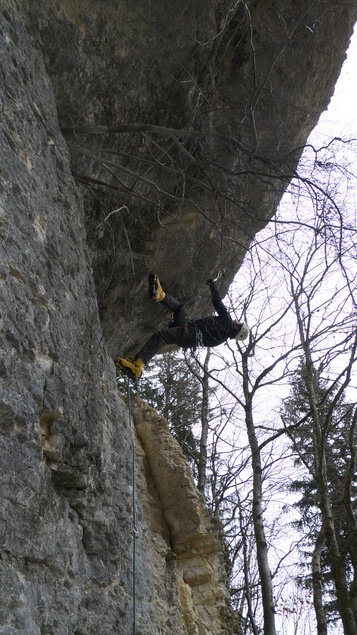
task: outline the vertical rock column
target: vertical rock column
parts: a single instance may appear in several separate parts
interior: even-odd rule
[[[169,432],[167,422],[148,405],[139,399],[134,399],[132,405],[132,413],[135,426],[147,460],[150,472],[168,531],[168,539],[176,564],[176,578],[182,618],[190,635],[218,635],[229,632],[227,618],[228,591],[222,544],[219,538],[219,529],[208,512],[203,500],[194,483],[191,471],[179,445]]]
[[[125,411],[116,389],[114,367],[105,350],[98,319],[95,293],[87,250],[81,202],[71,176],[67,150],[58,126],[56,106],[41,56],[11,2],[4,2],[0,12],[0,95],[1,117],[0,144],[0,458],[0,555],[1,601],[0,632],[9,635],[83,635],[129,633],[131,626],[131,564],[126,557],[131,544],[130,433]]]

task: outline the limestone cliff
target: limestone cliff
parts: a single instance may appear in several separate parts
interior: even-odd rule
[[[166,421],[157,415],[153,409],[137,398],[132,405],[132,415],[139,442],[136,453],[141,485],[144,489],[142,513],[146,525],[152,530],[145,538],[145,550],[140,549],[140,559],[153,559],[152,568],[155,573],[151,581],[152,589],[149,601],[165,632],[186,635],[216,635],[230,631],[229,604],[223,549],[219,536],[218,527],[210,516],[193,482],[192,475],[183,453],[169,432]],[[171,594],[173,602],[168,602],[163,589]],[[144,604],[149,600],[143,598]]]
[[[356,3],[318,2],[198,0],[190,3],[111,0],[0,0],[1,115],[0,153],[0,292],[1,296],[0,415],[1,489],[0,561],[1,587],[0,634],[7,635],[125,635],[133,632],[132,520],[133,516],[132,433],[126,406],[117,389],[112,356],[136,347],[157,323],[160,315],[146,299],[146,274],[156,268],[172,290],[188,300],[217,266],[227,267],[226,285],[239,267],[253,234],[271,218],[308,134],[332,94],[357,13]],[[182,456],[161,422],[141,404],[132,404],[137,434],[138,513],[137,558],[137,622],[141,635],[232,633],[225,611],[224,569],[215,530],[191,481]],[[113,134],[94,134],[93,126],[117,126]],[[173,487],[161,488],[163,470]],[[179,519],[188,513],[192,523],[184,528]],[[130,134],[117,129],[124,125],[134,126]]]

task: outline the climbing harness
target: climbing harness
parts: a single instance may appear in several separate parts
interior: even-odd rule
[[[132,576],[133,574],[132,582],[133,602],[132,609],[133,627],[132,634],[136,635],[136,539],[138,532],[136,521],[136,476],[135,465],[136,461],[135,452],[135,438],[131,420],[131,408],[130,395],[131,395],[129,378],[128,377],[127,386],[128,405],[129,421],[129,425],[132,430],[132,507],[133,511],[132,526],[133,544],[132,555],[133,569]]]
[[[193,352],[200,348],[204,348],[203,340],[203,336],[202,332],[199,328],[195,322],[188,321],[188,328],[189,328],[191,332],[193,332],[195,337],[195,341],[193,345],[190,349]]]

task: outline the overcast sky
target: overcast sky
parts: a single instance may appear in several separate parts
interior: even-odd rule
[[[357,137],[357,110],[356,106],[357,102],[357,26],[355,29],[348,52],[348,56],[344,64],[331,101],[328,110],[323,113],[318,124],[318,131],[322,133],[322,129],[328,129],[327,135],[344,136],[352,136]]]

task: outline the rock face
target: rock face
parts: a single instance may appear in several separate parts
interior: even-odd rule
[[[145,523],[152,530],[145,536],[145,549],[140,549],[141,560],[146,553],[146,559],[155,559],[152,593],[148,599],[142,598],[143,602],[149,602],[157,621],[164,632],[186,635],[220,635],[229,631],[229,607],[223,549],[219,540],[218,527],[209,515],[193,482],[192,475],[183,453],[169,432],[166,421],[144,402],[137,399],[132,404],[132,416],[140,444],[136,452],[137,459],[136,463],[141,483],[144,491],[142,512]],[[169,592],[174,602],[167,602],[168,581],[171,587]],[[138,542],[143,539],[138,533]],[[147,494],[148,483],[150,495]]]
[[[194,316],[208,303],[201,285],[219,268],[226,269],[224,292],[234,276],[255,233],[271,218],[298,162],[304,142],[330,100],[357,14],[355,3],[298,0],[233,2],[229,0],[196,0],[183,6],[174,0],[138,0],[134,3],[89,0],[53,2],[36,0],[27,11],[37,46],[42,52],[54,90],[59,118],[71,155],[72,169],[84,198],[87,231],[105,341],[112,355],[135,350],[155,327],[162,314],[145,306],[147,272],[154,268],[171,292],[190,304]],[[117,126],[121,133],[91,134],[90,126]],[[135,322],[141,325],[139,331],[132,328]]]
[[[158,310],[146,301],[146,271],[156,268],[173,291],[186,299],[198,293],[200,284],[218,267],[227,267],[226,285],[237,270],[252,236],[271,216],[300,153],[300,147],[330,98],[357,13],[357,6],[331,2],[254,2],[198,1],[183,7],[179,2],[146,2],[51,0],[2,0],[0,10],[1,102],[0,159],[0,292],[1,296],[0,413],[1,488],[0,535],[1,602],[0,633],[4,635],[81,635],[133,633],[133,581],[131,556],[133,543],[132,427],[116,384],[112,355],[136,348],[160,319]],[[137,616],[141,634],[217,635],[234,631],[225,614],[224,570],[218,541],[175,443],[168,440],[166,427],[140,404],[134,404],[133,414],[140,443],[137,450],[138,495],[137,578]],[[140,126],[130,133],[94,134],[92,126],[116,126],[125,124]],[[173,488],[161,489],[162,472],[166,474]],[[190,514],[190,525],[182,525],[182,514]],[[85,126],[86,134],[77,134],[73,127]],[[192,306],[198,311],[202,303],[201,296]]]

